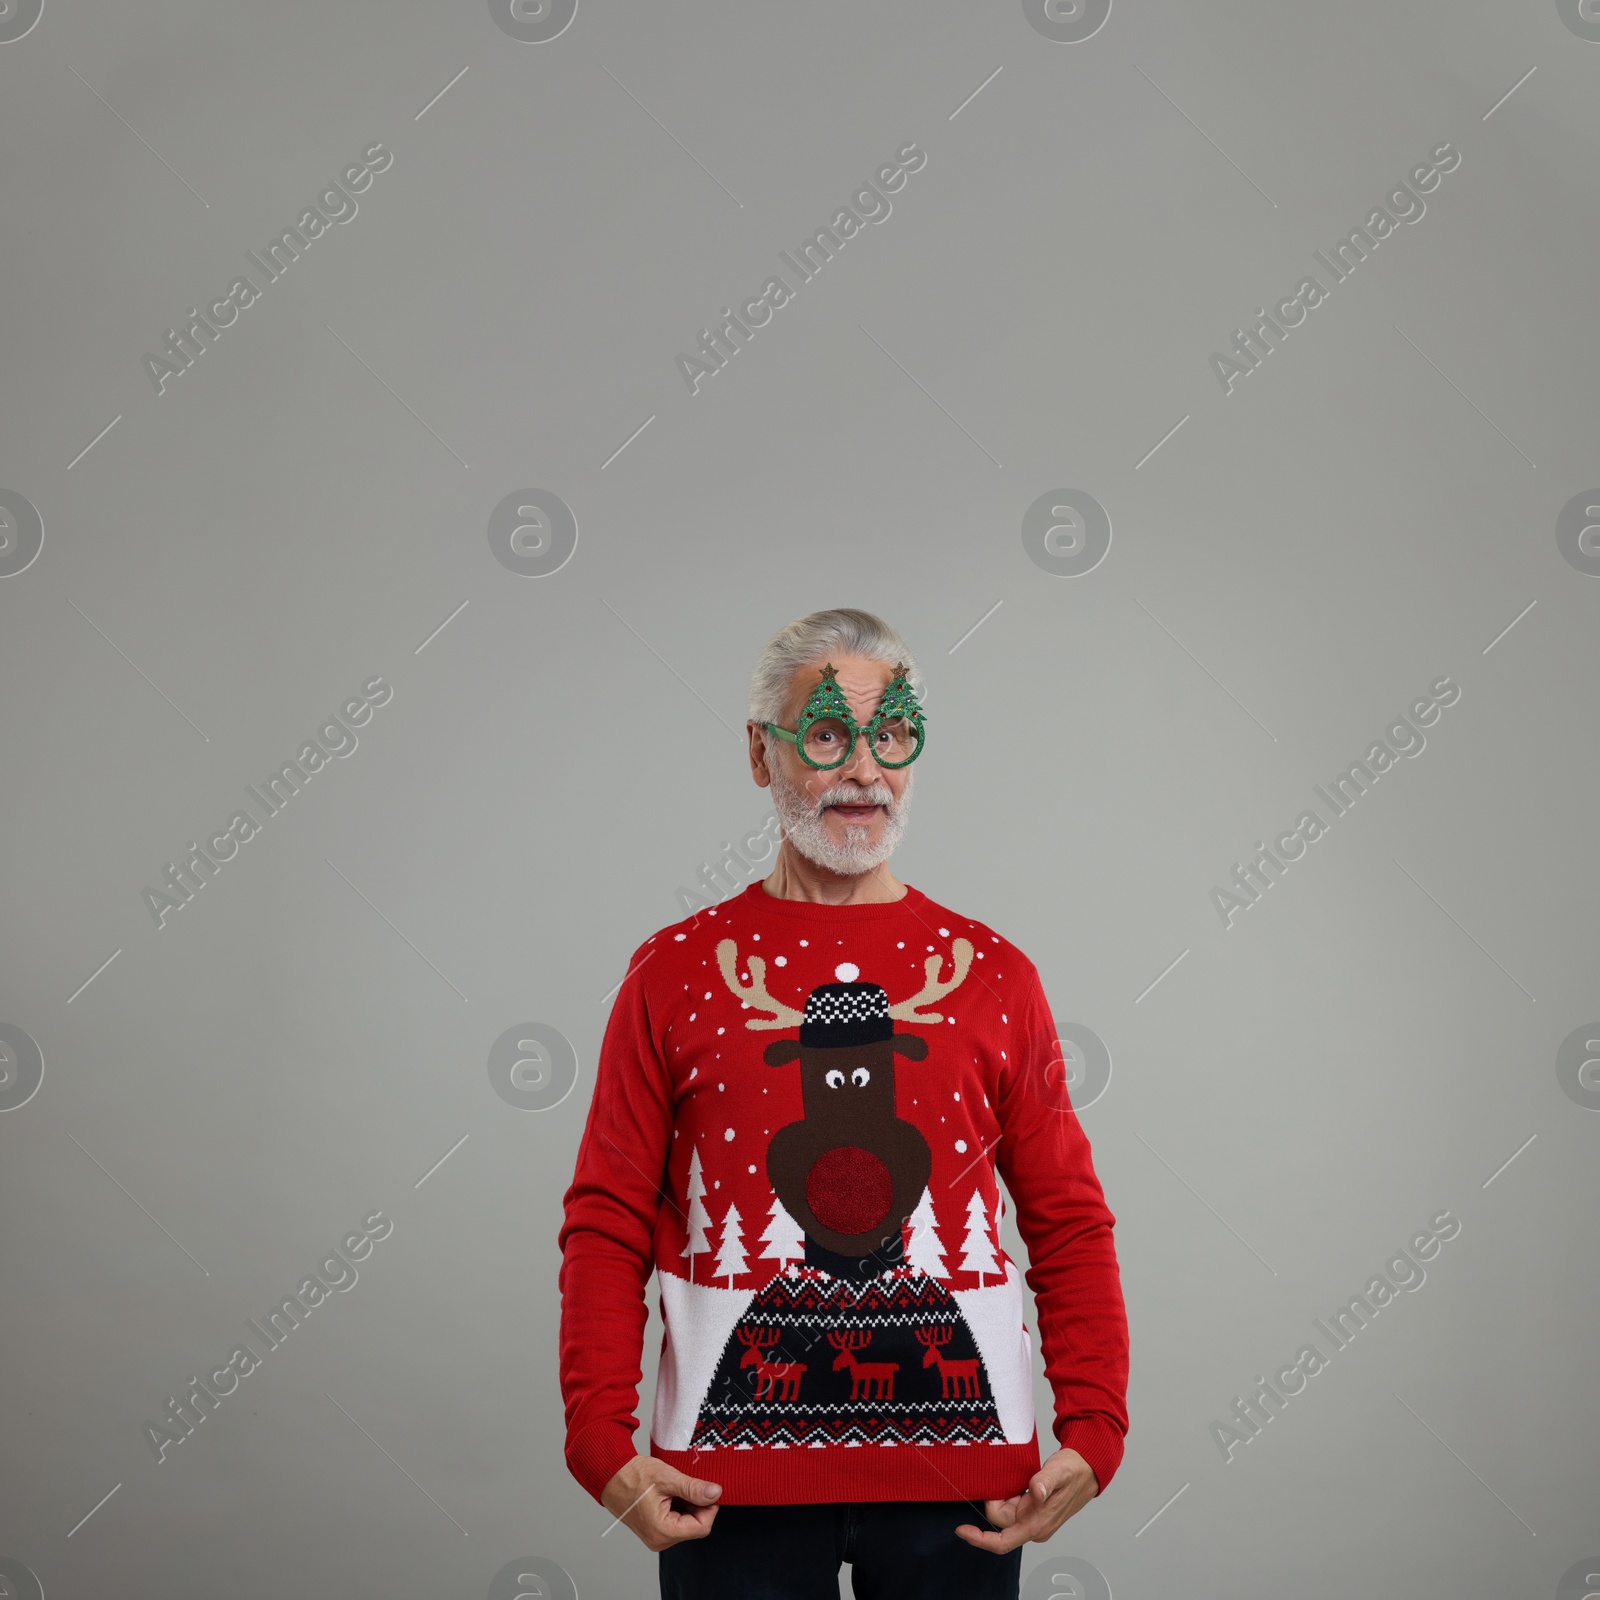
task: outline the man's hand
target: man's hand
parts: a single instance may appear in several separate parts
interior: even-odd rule
[[[1049,1458],[1033,1476],[1024,1495],[1007,1500],[985,1501],[985,1517],[1001,1531],[981,1530],[969,1523],[958,1526],[955,1532],[968,1543],[997,1554],[1006,1553],[1024,1542],[1048,1540],[1063,1524],[1099,1493],[1099,1484],[1091,1467],[1075,1450],[1062,1448]]]
[[[602,1503],[617,1520],[627,1525],[651,1551],[658,1552],[684,1540],[704,1537],[709,1533],[716,1514],[720,1485],[690,1478],[656,1457],[638,1455],[614,1475],[602,1492]]]

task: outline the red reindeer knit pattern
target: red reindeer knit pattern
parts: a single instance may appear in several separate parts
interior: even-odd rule
[[[658,1274],[665,1327],[648,1450],[689,1474],[722,1484],[724,1504],[1012,1497],[1022,1492],[1041,1459],[1034,1413],[1032,1343],[1024,1321],[1023,1279],[1035,1297],[1044,1374],[1054,1394],[1053,1436],[1086,1458],[1104,1490],[1120,1463],[1126,1426],[1127,1333],[1109,1211],[1062,1080],[1061,1047],[1035,966],[989,928],[910,890],[896,902],[833,907],[772,897],[761,883],[654,935],[633,954],[608,1022],[562,1226],[560,1364],[570,1470],[594,1497],[634,1454],[648,1276]],[[1000,1179],[1006,1184],[1030,1264],[1021,1274],[1000,1243]]]

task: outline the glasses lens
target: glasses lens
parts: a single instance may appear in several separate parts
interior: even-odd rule
[[[803,737],[803,750],[808,759],[818,767],[830,767],[842,763],[850,746],[850,735],[845,723],[836,719],[827,718],[812,723]]]
[[[899,765],[909,761],[917,749],[916,731],[909,718],[888,718],[877,725],[872,745],[873,753],[880,762],[887,765]]]

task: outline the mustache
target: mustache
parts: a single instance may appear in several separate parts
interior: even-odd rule
[[[892,812],[894,805],[894,798],[887,785],[880,782],[866,787],[842,786],[826,790],[815,800],[815,814],[820,815],[822,811],[833,805],[881,805]]]

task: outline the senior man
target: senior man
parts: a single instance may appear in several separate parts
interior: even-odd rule
[[[649,937],[632,955],[608,1022],[563,1221],[559,1354],[569,1470],[658,1556],[663,1600],[836,1600],[842,1561],[861,1600],[1017,1597],[1023,1543],[1046,1540],[1111,1481],[1126,1435],[1127,1331],[1109,1211],[1065,1089],[1053,1022],[1036,967],[1000,935],[891,876],[886,863],[905,831],[915,763],[927,738],[919,672],[903,639],[871,613],[835,608],[791,622],[766,645],[754,673],[747,735],[753,781],[770,789],[784,836],[770,877]],[[1033,1362],[1018,1271],[999,1244],[1003,1178],[1027,1253],[1058,1448],[1041,1464],[1033,1406]],[[648,1455],[634,1446],[648,1275],[656,1271],[664,1326]]]

